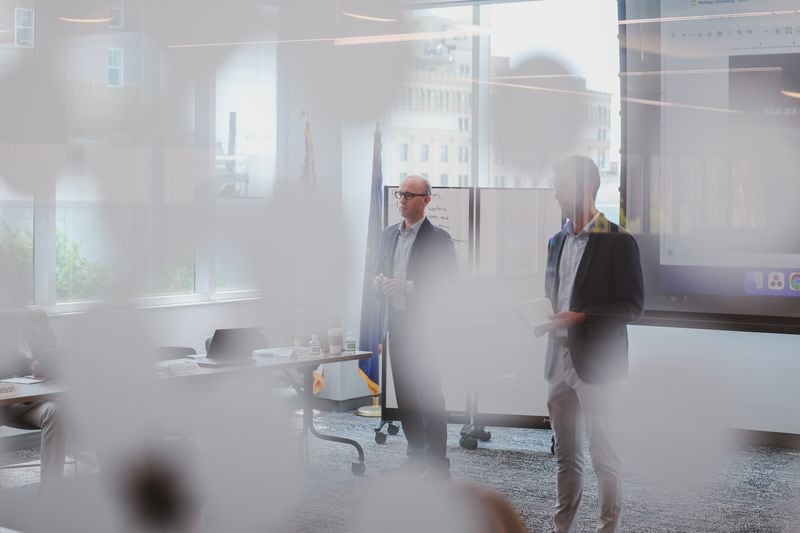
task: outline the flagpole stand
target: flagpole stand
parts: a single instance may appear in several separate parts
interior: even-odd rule
[[[376,395],[372,397],[372,405],[368,406],[363,406],[357,409],[356,413],[358,416],[369,417],[382,417],[382,412],[380,404],[380,395]]]

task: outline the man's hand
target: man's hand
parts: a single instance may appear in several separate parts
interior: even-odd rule
[[[550,317],[551,321],[550,326],[551,329],[567,329],[584,321],[586,317],[586,313],[569,311],[563,311]]]
[[[382,290],[384,294],[391,297],[397,294],[404,293],[406,290],[406,281],[404,280],[392,278],[384,278],[382,285]]]

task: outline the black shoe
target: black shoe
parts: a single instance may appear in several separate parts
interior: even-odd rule
[[[449,467],[438,465],[428,465],[420,476],[420,480],[433,481],[449,481],[451,478]]]
[[[421,476],[426,471],[426,464],[418,459],[410,459],[396,467],[386,468],[381,470],[381,475],[392,476],[403,476],[413,478]]]

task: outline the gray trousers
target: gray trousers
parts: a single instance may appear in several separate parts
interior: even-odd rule
[[[572,365],[568,352],[562,349],[561,360],[548,386],[548,406],[551,425],[554,431],[557,466],[557,500],[554,517],[554,532],[574,532],[574,521],[582,496],[585,465],[583,431],[585,426],[592,465],[597,475],[600,511],[599,532],[608,533],[618,531],[621,510],[622,490],[622,463],[615,446],[613,426],[613,419],[622,383],[587,384],[579,379]]]
[[[48,484],[60,480],[64,471],[66,441],[68,431],[62,406],[53,400],[28,404],[17,404],[5,407],[0,410],[0,423],[20,429],[41,429],[41,478],[42,484]]]

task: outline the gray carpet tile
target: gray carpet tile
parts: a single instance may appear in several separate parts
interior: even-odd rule
[[[747,445],[737,449],[721,451],[719,463],[711,469],[710,474],[687,485],[676,483],[662,484],[645,475],[627,473],[624,483],[623,530],[635,532],[745,532],[800,531],[800,451]],[[448,426],[448,450],[453,478],[479,483],[505,496],[521,516],[530,531],[548,531],[555,494],[555,459],[549,452],[551,431],[516,428],[491,428],[492,439],[471,452],[458,445],[460,425]],[[351,413],[324,413],[318,420],[319,426],[329,432],[353,437],[364,445],[367,466],[366,481],[350,475],[348,461],[355,460],[355,453],[341,445],[312,439],[310,464],[315,482],[305,485],[301,507],[311,505],[332,518],[323,525],[300,510],[295,516],[291,531],[352,531],[350,510],[357,509],[370,480],[380,480],[380,468],[403,462],[406,443],[402,434],[388,437],[385,445],[374,443],[375,421],[355,416]],[[598,509],[596,478],[589,465],[577,531],[594,531]],[[675,438],[691,438],[676,430]]]

